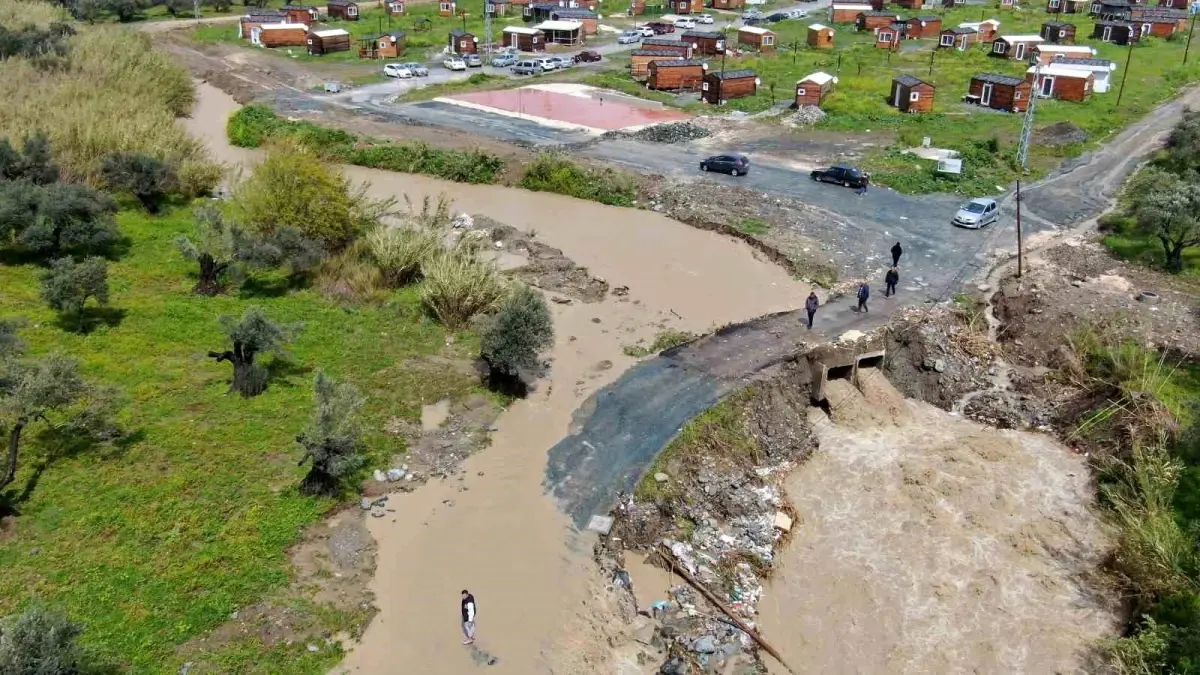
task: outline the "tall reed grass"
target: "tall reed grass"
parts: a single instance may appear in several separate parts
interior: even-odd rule
[[[20,57],[0,61],[0,136],[19,139],[39,130],[47,133],[66,180],[97,182],[101,157],[114,152],[142,152],[176,165],[186,193],[199,194],[218,182],[221,173],[202,146],[175,123],[176,118],[189,113],[194,102],[194,88],[187,72],[173,63],[167,55],[154,50],[147,35],[128,29],[108,26],[78,26],[80,33],[68,39],[68,53],[62,64],[46,69]],[[43,3],[0,0],[0,24],[10,27],[62,18],[62,13]]]
[[[433,257],[423,265],[422,301],[427,310],[449,329],[458,330],[465,328],[474,316],[496,309],[507,291],[494,265],[482,261],[462,247],[456,247]]]

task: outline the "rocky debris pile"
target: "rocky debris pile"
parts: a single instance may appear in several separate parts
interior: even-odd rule
[[[697,672],[744,672],[730,669],[756,662],[753,656],[755,644],[749,635],[725,619],[708,613],[707,603],[688,585],[676,585],[668,591],[669,598],[656,602],[651,609],[653,618],[657,623],[652,631],[642,631],[651,634],[649,645],[668,653],[668,657],[657,672],[666,675],[686,675]]]
[[[605,134],[604,138],[626,138],[648,142],[665,144],[686,142],[710,137],[713,133],[706,128],[693,122],[673,122],[646,127],[632,132],[615,131]]]
[[[1032,135],[1033,142],[1039,145],[1055,147],[1086,142],[1089,137],[1087,132],[1072,123],[1064,121],[1048,125],[1035,130]]]
[[[992,367],[993,358],[986,340],[986,327],[968,325],[967,321],[951,307],[941,306],[911,311],[894,320],[887,332],[887,356],[884,367],[886,378],[907,397],[925,401],[949,411],[965,393],[985,388],[989,385],[987,372]]]
[[[472,227],[488,232],[491,240],[495,246],[526,258],[526,264],[510,271],[511,275],[541,289],[589,303],[603,300],[609,290],[609,284],[605,279],[592,276],[587,268],[580,266],[564,255],[562,251],[537,241],[535,237],[482,215],[475,215],[472,222]]]
[[[1012,391],[995,390],[982,393],[969,401],[963,411],[968,418],[987,425],[1002,429],[1052,431],[1055,418],[1054,406],[1040,398]]]
[[[783,123],[793,127],[814,125],[824,120],[826,115],[819,107],[813,106],[805,105],[797,107],[796,111],[786,116],[782,119]]]

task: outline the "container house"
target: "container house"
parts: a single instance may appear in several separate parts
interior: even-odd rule
[[[385,7],[387,14],[391,16],[403,16],[406,12],[406,0],[387,0]]]
[[[459,55],[474,54],[478,53],[478,38],[471,33],[460,29],[454,29],[449,32],[447,45],[450,52]]]
[[[1046,43],[1055,44],[1066,44],[1075,42],[1076,32],[1076,25],[1062,21],[1053,20],[1042,23],[1040,35]]]
[[[834,3],[830,5],[830,19],[831,23],[856,23],[859,15],[867,12],[874,11],[870,4],[850,3]]]
[[[743,9],[745,5],[744,0],[712,0],[712,8],[722,10],[739,10]]]
[[[555,21],[550,19],[532,27],[545,35],[545,41],[549,44],[555,44],[573,46],[583,45],[585,40],[582,22],[567,20]]]
[[[503,42],[505,46],[513,47],[522,52],[545,51],[545,40],[544,35],[540,30],[522,26],[507,26],[502,30]]]
[[[718,55],[725,51],[726,47],[724,34],[716,31],[685,31],[680,36],[680,42],[692,45],[693,53],[707,56]]]
[[[1066,58],[1093,58],[1096,54],[1096,50],[1087,46],[1049,45],[1040,45],[1033,49],[1030,61],[1035,64],[1040,63],[1044,65]]]
[[[350,43],[351,37],[349,32],[343,29],[327,29],[308,32],[306,41],[308,53],[312,55],[323,55],[331,53],[350,50]]]
[[[351,0],[327,0],[327,16],[331,19],[340,19],[350,21],[355,21],[359,20],[360,12],[358,5]]]
[[[709,72],[704,75],[701,87],[701,99],[711,104],[718,105],[732,99],[756,95],[758,83],[757,74],[753,70],[743,69],[720,72]]]
[[[641,49],[661,51],[669,51],[677,54],[686,59],[691,59],[693,54],[693,49],[690,43],[685,43],[681,41],[662,38],[647,38],[641,41]]]
[[[454,16],[457,10],[455,0],[439,0],[438,7],[438,15],[442,17],[449,17]]]
[[[912,113],[932,112],[935,93],[935,86],[911,75],[906,74],[893,77],[888,103],[902,112]]]
[[[251,43],[269,48],[284,47],[301,47],[307,44],[308,28],[302,23],[281,23],[279,24],[262,24],[252,29]]]
[[[319,18],[319,10],[315,7],[311,6],[291,5],[286,5],[281,10],[286,14],[288,23],[300,23],[306,25],[310,25],[317,22]]]
[[[899,17],[895,12],[887,11],[873,11],[860,13],[856,20],[856,28],[861,31],[874,31],[888,26],[899,21]]]
[[[549,19],[557,21],[577,21],[581,23],[583,27],[583,32],[585,36],[594,35],[598,34],[599,24],[599,15],[595,12],[587,9],[579,8],[556,8],[550,12]]]
[[[1087,0],[1048,0],[1046,7],[1047,13],[1054,14],[1066,14],[1087,13]]]
[[[630,68],[631,77],[635,79],[642,79],[648,75],[649,69],[649,64],[654,61],[685,60],[685,56],[676,51],[661,50],[655,49],[640,49],[630,52],[631,63]]]
[[[1125,45],[1138,42],[1141,36],[1140,30],[1131,23],[1126,21],[1102,20],[1096,22],[1091,38],[1119,45]]]
[[[905,26],[907,26],[903,23],[892,23],[885,27],[879,28],[875,31],[875,47],[881,49],[898,49],[900,42],[903,38]]]
[[[966,22],[958,24],[960,27],[973,28],[977,33],[977,42],[982,43],[992,43],[997,37],[1000,25],[1000,21],[993,19],[989,19],[981,22]]]
[[[1061,100],[1075,102],[1081,102],[1089,99],[1094,90],[1094,76],[1092,72],[1055,65],[1034,67],[1027,71],[1027,77],[1033,85],[1035,94],[1044,98],[1050,97]]]
[[[905,39],[931,39],[938,38],[942,30],[942,18],[934,15],[928,15],[926,16],[918,16],[910,18],[905,21],[904,36]]]
[[[1093,89],[1094,93],[1104,93],[1108,91],[1111,85],[1113,74],[1117,68],[1117,64],[1110,60],[1093,58],[1063,58],[1054,63],[1056,67],[1090,71],[1094,76]]]
[[[943,29],[939,34],[938,49],[945,48],[954,49],[958,51],[966,51],[969,46],[977,41],[978,33],[975,29],[959,26]]]
[[[359,38],[359,57],[375,59],[384,58],[397,58],[404,54],[406,43],[406,35],[404,31],[392,31],[388,32],[368,35]]]
[[[1034,48],[1045,41],[1040,35],[1015,35],[1001,36],[995,39],[989,52],[992,56],[1015,60],[1026,60]]]
[[[776,33],[768,29],[756,26],[744,26],[738,29],[737,37],[739,46],[749,49],[765,53],[775,52],[777,39]]]

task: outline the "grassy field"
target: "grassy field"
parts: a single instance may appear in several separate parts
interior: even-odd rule
[[[0,264],[0,317],[26,316],[30,324],[21,333],[32,354],[61,351],[82,362],[87,377],[121,387],[124,403],[121,421],[133,439],[115,451],[50,460],[37,441],[30,443],[15,487],[19,515],[5,519],[0,537],[0,615],[11,613],[35,596],[60,605],[85,626],[84,642],[133,673],[171,673],[174,647],[223,623],[232,613],[289,583],[288,547],[333,505],[329,500],[302,497],[295,488],[304,471],[295,439],[312,409],[312,377],[317,368],[358,386],[367,398],[364,425],[370,455],[377,459],[405,450],[402,441],[382,431],[388,418],[418,419],[421,405],[477,390],[477,380],[442,369],[413,368],[413,360],[447,351],[445,329],[421,314],[416,287],[400,290],[381,306],[339,307],[309,289],[286,290],[278,279],[263,279],[234,296],[202,297],[191,294],[193,266],[178,253],[173,239],[191,231],[189,207],[155,218],[123,211],[119,224],[131,242],[130,253],[110,266],[112,305],[123,317],[118,324],[85,335],[63,332],[39,298],[38,266]],[[208,350],[226,348],[216,317],[237,314],[256,304],[279,322],[304,322],[288,361],[273,363],[270,388],[249,401],[227,392],[231,369],[204,356]],[[310,654],[303,644],[267,648],[251,635],[214,658],[237,673],[317,673],[338,657],[330,648]],[[312,604],[297,608],[330,634],[345,628],[349,618]],[[477,343],[471,334],[461,334],[453,355],[471,353]]]

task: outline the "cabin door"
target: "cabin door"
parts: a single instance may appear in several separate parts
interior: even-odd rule
[[[1014,58],[1016,60],[1023,60],[1025,57],[1025,50],[1026,46],[1025,43],[1017,43],[1015,47]]]
[[[253,45],[261,46],[262,42],[261,36],[262,34],[262,29],[259,27],[255,27],[251,29],[250,40]]]
[[[1112,26],[1105,26],[1102,33],[1102,41],[1108,42],[1111,41],[1112,33]]]
[[[1040,89],[1040,96],[1045,97],[1050,97],[1053,90],[1055,77],[1043,77]]]
[[[993,89],[993,85],[990,83],[985,83],[983,86],[980,102],[983,105],[989,105],[992,95]]]
[[[894,99],[893,106],[900,109],[901,93],[902,87],[896,84],[895,88]]]

